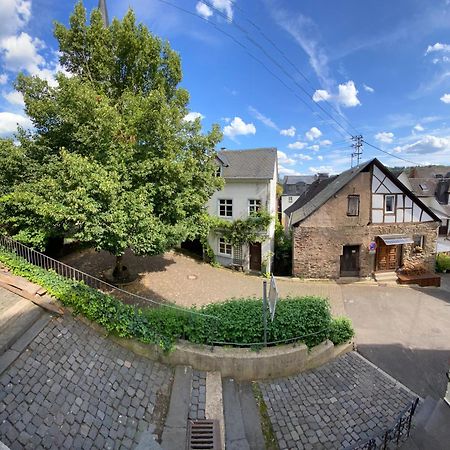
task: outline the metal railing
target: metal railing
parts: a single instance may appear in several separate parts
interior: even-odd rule
[[[412,419],[420,399],[416,398],[413,402],[406,407],[399,415],[396,420],[395,425],[376,436],[346,448],[345,450],[389,450],[398,448],[400,444],[407,440],[410,434]]]

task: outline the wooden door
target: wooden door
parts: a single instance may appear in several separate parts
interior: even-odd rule
[[[261,270],[262,257],[261,252],[261,243],[252,243],[249,245],[250,253],[250,270],[256,271],[260,272]]]
[[[340,276],[344,277],[347,276],[359,276],[360,266],[359,256],[360,246],[356,245],[349,245],[343,247],[343,254],[340,261]]]
[[[396,270],[398,267],[398,245],[393,245],[387,246],[384,242],[380,240],[377,246],[377,271],[392,270]]]

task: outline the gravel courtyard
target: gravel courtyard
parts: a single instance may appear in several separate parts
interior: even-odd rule
[[[132,271],[139,274],[139,278],[125,288],[130,291],[156,300],[174,302],[182,306],[202,305],[232,298],[249,297],[262,297],[262,277],[233,271],[225,268],[216,268],[199,260],[174,251],[162,255],[147,257],[136,257],[129,252],[125,254],[124,262]],[[287,278],[278,280],[277,284],[281,297],[292,296],[316,295],[330,298],[333,315],[345,315],[341,290],[339,285],[334,282],[320,281],[306,283],[299,279],[291,279]],[[106,252],[99,252],[89,249],[67,255],[62,260],[66,263],[97,277],[101,277],[103,273],[114,265],[114,257]]]

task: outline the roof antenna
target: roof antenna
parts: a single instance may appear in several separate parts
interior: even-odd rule
[[[357,161],[357,167],[360,163],[361,155],[362,155],[363,141],[363,137],[362,135],[358,135],[356,136],[352,136],[351,140],[355,141],[355,143],[351,145],[355,150],[352,154],[351,165],[353,168],[353,158],[356,157]]]
[[[98,7],[101,13],[103,21],[105,27],[108,27],[109,25],[109,21],[106,3],[106,0],[99,0]]]

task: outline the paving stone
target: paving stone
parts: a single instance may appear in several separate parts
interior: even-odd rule
[[[307,372],[288,378],[259,383],[271,422],[281,450],[296,448],[306,449],[341,448],[353,445],[362,440],[376,435],[392,425],[399,412],[413,400],[412,395],[353,353],[349,353],[313,371]]]
[[[0,440],[11,448],[31,448],[70,449],[93,448],[99,449],[132,448],[137,446],[137,436],[138,420],[142,422],[142,429],[148,429],[152,424],[152,416],[159,393],[168,394],[172,369],[149,360],[132,355],[72,317],[68,316],[52,320],[0,378]],[[119,358],[122,362],[121,367],[116,363]],[[116,408],[112,407],[115,398],[117,402]],[[122,416],[118,425],[118,414]],[[112,393],[118,394],[114,399]]]

